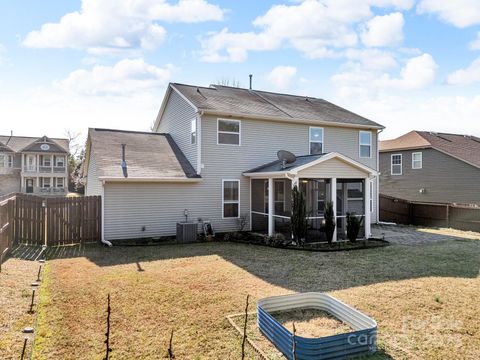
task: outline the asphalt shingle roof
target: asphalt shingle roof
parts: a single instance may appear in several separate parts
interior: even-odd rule
[[[99,177],[116,178],[124,178],[121,166],[122,154],[122,144],[126,144],[125,151],[125,159],[127,164],[128,174],[128,178],[148,178],[155,179],[170,178],[175,179],[194,178],[199,177],[190,163],[169,134],[152,133],[105,129],[89,128],[89,135],[97,166],[97,174]]]
[[[18,152],[31,145],[38,140],[42,139],[42,137],[11,136],[7,135],[0,135],[0,143],[7,146],[14,152]],[[51,140],[66,152],[69,152],[69,143],[68,139],[62,138],[50,138],[46,137]]]
[[[235,116],[265,117],[293,121],[310,120],[324,122],[370,126],[374,128],[384,128],[381,125],[322,99],[317,98],[285,94],[217,85],[212,85],[208,87],[203,87],[174,83],[173,86],[195,106],[200,110],[225,113]]]
[[[385,152],[419,148],[433,148],[471,164],[480,168],[480,138],[474,136],[455,134],[429,132],[425,131],[412,131],[395,139],[389,140],[381,141],[379,146],[380,152]]]
[[[283,166],[282,161],[278,160],[271,162],[249,170],[243,173],[265,173],[272,172],[289,171],[301,166],[308,164],[320,158],[327,154],[318,154],[316,155],[311,155],[297,156],[295,162],[288,164],[284,167]]]

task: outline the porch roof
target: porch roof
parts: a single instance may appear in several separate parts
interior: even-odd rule
[[[304,170],[310,167],[332,159],[338,159],[351,166],[364,172],[369,175],[378,175],[377,171],[346,156],[337,152],[329,152],[329,153],[310,155],[297,156],[294,162],[286,165],[284,168],[282,165],[282,161],[278,160],[262,165],[244,172],[243,175],[251,177],[259,177],[278,176],[297,175],[299,171]]]

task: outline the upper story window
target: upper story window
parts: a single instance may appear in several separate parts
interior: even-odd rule
[[[63,188],[65,184],[64,179],[63,177],[56,177],[58,178],[54,178],[54,187],[61,188]]]
[[[391,157],[391,175],[402,175],[402,154],[392,154]]]
[[[422,169],[423,165],[422,152],[416,152],[412,153],[412,169]]]
[[[197,136],[196,122],[196,118],[195,118],[191,120],[191,134],[190,132],[191,138],[191,144],[196,144]]]
[[[372,142],[372,132],[370,131],[360,131],[359,134],[359,156],[362,158],[371,158]]]
[[[217,144],[236,145],[240,145],[241,127],[241,123],[239,120],[235,120],[217,119]]]
[[[58,167],[65,167],[65,157],[63,156],[55,156],[55,166]]]
[[[13,157],[12,155],[4,154],[0,154],[0,167],[12,168],[13,166]]]
[[[240,209],[240,180],[223,180],[222,193],[223,191],[222,198],[223,218],[238,218]]]
[[[323,128],[315,127],[310,127],[309,130],[309,143],[310,153],[311,155],[316,154],[322,154],[323,152],[324,132]]]
[[[49,155],[41,155],[40,158],[41,158],[40,161],[42,165],[42,166],[49,167],[51,166],[51,156]]]

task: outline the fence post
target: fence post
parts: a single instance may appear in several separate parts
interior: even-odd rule
[[[447,204],[446,209],[446,227],[449,228],[450,226],[450,206],[451,205]]]

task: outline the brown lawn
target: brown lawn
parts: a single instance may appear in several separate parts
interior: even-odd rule
[[[41,305],[34,359],[101,359],[104,355],[106,299],[109,292],[112,300],[112,359],[165,359],[171,329],[175,330],[173,344],[176,359],[240,359],[240,336],[224,317],[243,311],[247,294],[251,295],[253,304],[261,297],[307,291],[325,291],[377,319],[379,353],[373,358],[418,359],[480,359],[480,276],[480,240],[462,240],[441,242],[419,246],[392,245],[384,248],[330,253],[305,252],[239,244],[219,243],[141,247],[87,247],[70,259],[67,252],[47,262],[46,280],[42,284]],[[256,331],[252,318],[248,330],[253,339],[268,345]],[[255,353],[247,346],[247,359],[255,358]],[[271,349],[267,352],[277,359],[276,352]]]
[[[0,274],[0,359],[19,359],[22,351],[24,338],[25,336],[22,332],[25,326],[33,327],[35,319],[34,314],[28,314],[31,301],[32,290],[31,283],[36,280],[38,271],[39,263],[34,261],[23,260],[10,258],[2,266],[2,271]],[[32,342],[28,339],[26,353],[26,360],[30,354]]]

